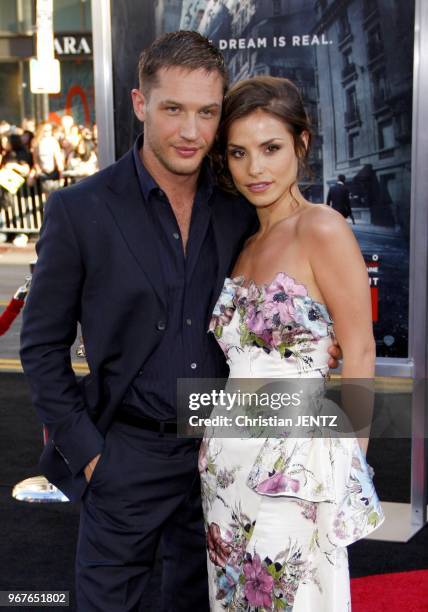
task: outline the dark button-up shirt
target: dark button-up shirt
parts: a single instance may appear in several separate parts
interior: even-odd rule
[[[142,205],[147,207],[154,231],[158,236],[159,254],[167,298],[167,318],[157,321],[157,329],[163,332],[163,338],[155,351],[143,365],[138,376],[133,380],[124,398],[127,409],[147,417],[162,421],[176,421],[177,378],[210,378],[224,376],[224,363],[212,335],[207,333],[207,320],[218,268],[216,246],[211,222],[212,206],[216,189],[209,167],[203,166],[193,206],[186,255],[184,251],[180,231],[175,215],[168,199],[145,168],[139,154],[143,142],[141,134],[134,146],[134,159],[142,194]]]

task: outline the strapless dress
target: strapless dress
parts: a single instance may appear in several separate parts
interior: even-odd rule
[[[209,427],[201,444],[199,462],[206,533],[211,610],[243,610],[250,612],[265,610],[285,610],[289,612],[343,612],[351,610],[348,561],[346,546],[367,535],[383,522],[384,515],[372,481],[372,472],[355,437],[279,437],[247,436],[223,437],[216,427]],[[230,370],[229,386],[237,379],[316,379],[321,385],[328,374],[328,349],[333,337],[333,322],[325,305],[311,298],[305,286],[280,271],[268,285],[247,284],[242,277],[226,279],[212,316],[210,327],[225,354]]]

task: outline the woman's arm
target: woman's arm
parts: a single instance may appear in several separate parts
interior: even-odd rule
[[[350,402],[349,396],[346,402],[348,409],[355,414],[352,406],[357,398],[366,398],[363,405],[357,408],[364,423],[370,423],[373,403],[367,400],[367,393],[359,394],[357,388],[371,389],[375,370],[375,343],[373,335],[371,300],[367,269],[358,244],[348,224],[340,214],[329,208],[322,206],[316,206],[309,216],[306,230],[308,234],[305,242],[309,248],[309,259],[315,280],[323,296],[328,309],[333,319],[335,333],[343,354],[342,380],[355,378],[361,380],[352,388],[347,384],[348,396],[354,394],[354,402]],[[365,451],[367,445],[367,441],[360,440],[360,444]]]

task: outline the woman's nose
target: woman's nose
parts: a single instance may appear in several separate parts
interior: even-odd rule
[[[259,155],[253,155],[255,156],[250,156],[249,162],[249,166],[248,171],[250,175],[255,176],[260,175],[263,171],[264,170],[262,162]]]

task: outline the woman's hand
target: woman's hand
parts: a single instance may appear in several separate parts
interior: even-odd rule
[[[335,369],[339,367],[339,362],[343,357],[342,351],[340,346],[336,338],[334,338],[331,344],[328,349],[328,352],[330,356],[328,361],[328,365],[330,369]]]

